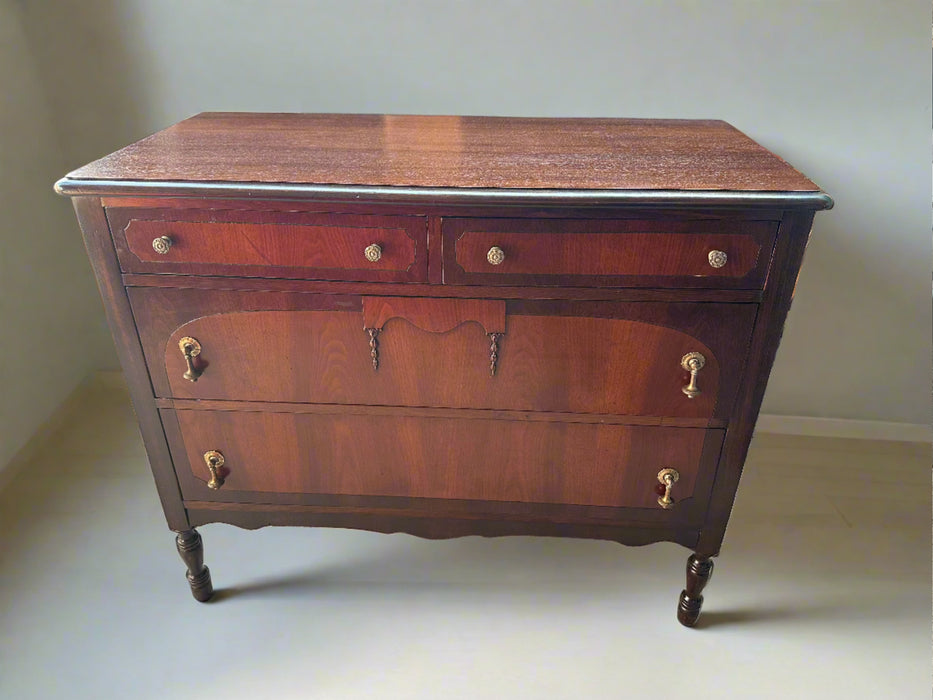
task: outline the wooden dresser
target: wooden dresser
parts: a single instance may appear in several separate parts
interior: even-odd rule
[[[346,527],[431,537],[537,535],[610,539],[630,546],[668,540],[692,549],[677,615],[682,624],[693,626],[721,543],[816,209],[830,208],[832,200],[789,165],[722,121],[205,113],[193,117],[69,174],[55,186],[73,200],[128,382],[158,491],[196,600],[209,600],[213,590],[196,525],[219,521],[251,529],[269,525]]]

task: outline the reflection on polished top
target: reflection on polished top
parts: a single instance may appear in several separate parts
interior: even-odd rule
[[[308,114],[202,113],[70,173],[60,184],[61,191],[80,189],[106,191],[117,183],[90,186],[89,181],[190,182],[436,188],[707,191],[820,193],[819,188],[795,169],[727,123],[713,120],[577,119]]]

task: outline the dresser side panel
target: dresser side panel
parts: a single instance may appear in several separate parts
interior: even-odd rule
[[[718,554],[723,540],[768,380],[782,335],[787,314],[791,303],[814,216],[813,211],[795,210],[786,213],[779,227],[777,240],[769,271],[765,295],[755,323],[744,381],[739,392],[727,431],[722,454],[711,495],[709,513],[706,524],[701,532],[697,550],[700,555],[711,556]]]
[[[128,297],[122,282],[118,263],[105,213],[97,197],[75,197],[73,203],[101,295],[109,326],[114,339],[118,357],[124,372],[158,492],[169,527],[173,530],[187,530],[190,526],[182,500],[159,413],[154,403],[151,383]]]

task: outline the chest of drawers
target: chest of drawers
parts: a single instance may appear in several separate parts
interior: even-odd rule
[[[438,538],[519,534],[611,539],[627,545],[670,540],[692,549],[677,619],[695,625],[714,556],[718,554],[815,211],[833,204],[813,183],[725,122],[313,115],[201,114],[71,173],[56,184],[74,203],[130,388],[161,501],[196,599],[208,600],[213,592],[196,525],[219,521],[251,529],[271,525],[346,527]]]

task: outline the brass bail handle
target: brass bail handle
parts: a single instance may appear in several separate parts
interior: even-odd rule
[[[209,471],[211,477],[207,484],[210,489],[217,490],[224,484],[225,480],[223,476],[220,472],[220,468],[224,465],[225,460],[223,454],[218,451],[212,450],[204,453],[203,457]]]
[[[671,495],[673,486],[679,479],[680,475],[675,469],[669,468],[660,470],[657,476],[660,485],[659,490],[663,486],[663,491],[660,495],[657,501],[660,506],[664,509],[668,509],[672,508],[675,502]]]
[[[184,337],[179,340],[179,348],[184,356],[187,364],[187,369],[183,376],[184,379],[194,382],[202,375],[203,370],[195,366],[194,360],[201,352],[201,345],[197,340],[191,337]]]
[[[683,393],[689,398],[694,398],[702,393],[697,384],[697,380],[699,372],[706,364],[706,359],[700,352],[691,352],[683,356],[681,363],[682,368],[690,373],[690,379],[688,385],[682,388]]]

